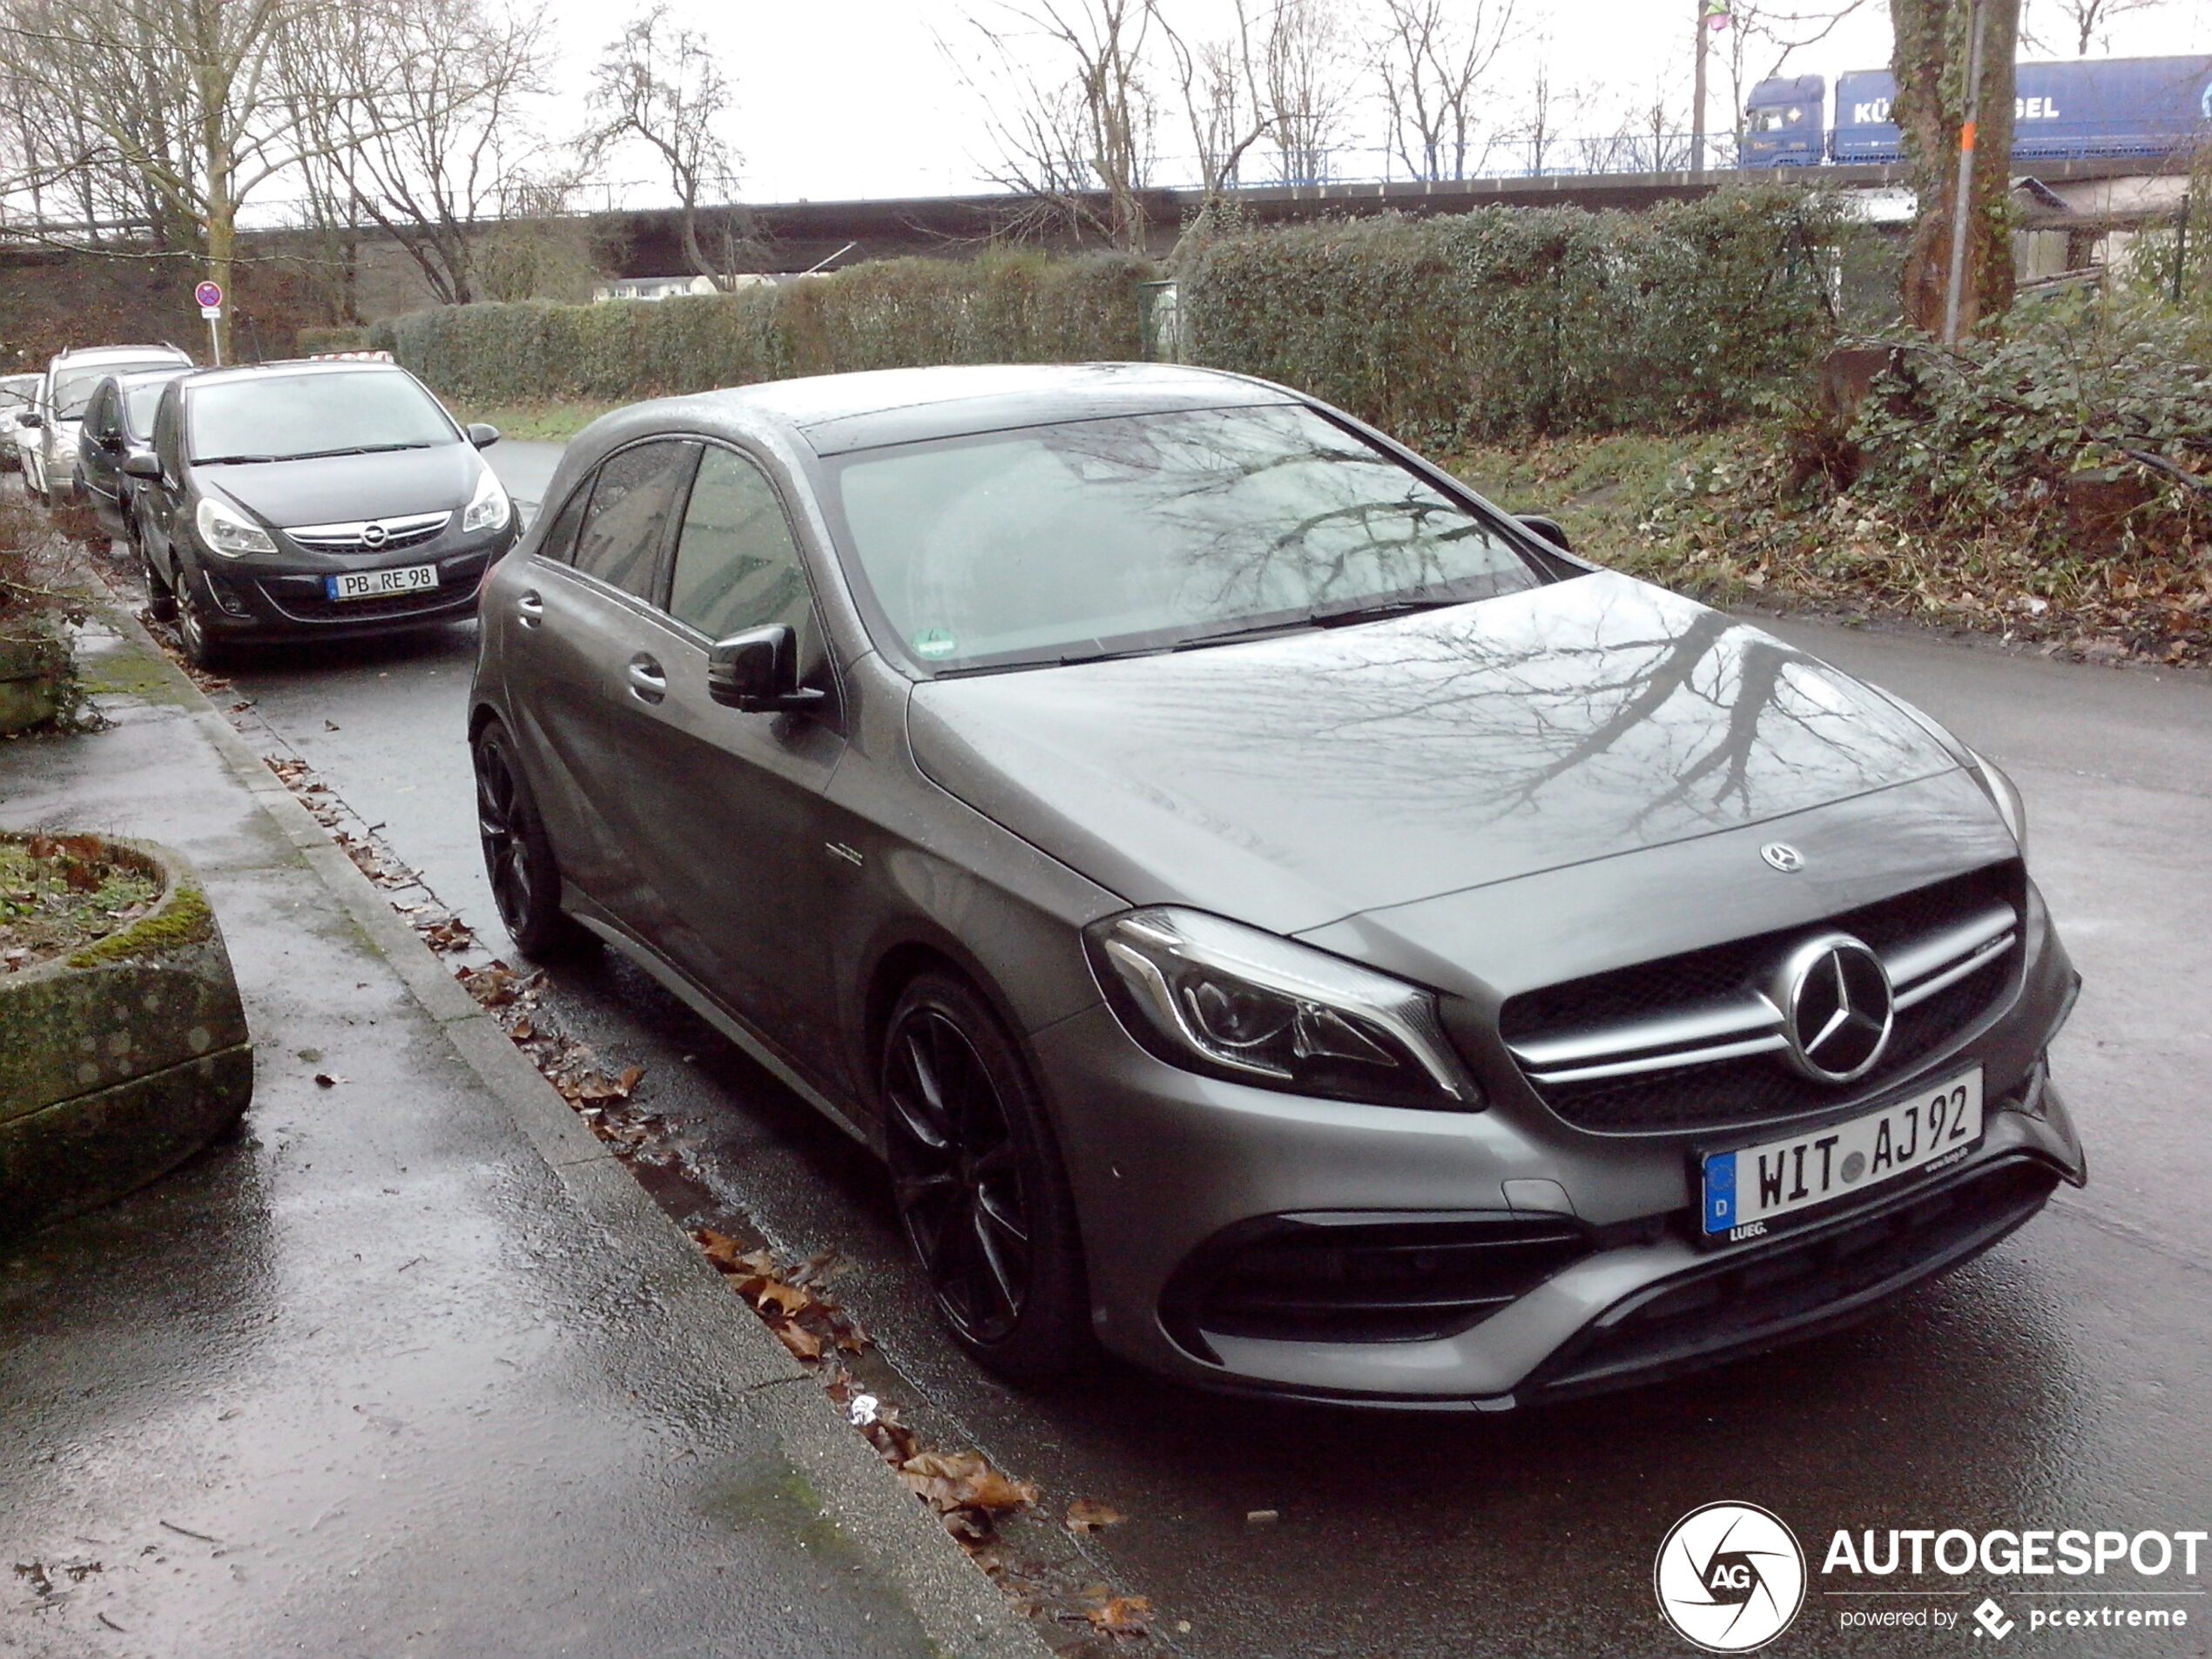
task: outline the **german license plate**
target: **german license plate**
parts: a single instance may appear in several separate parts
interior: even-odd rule
[[[434,563],[415,566],[339,574],[325,577],[327,597],[335,601],[388,597],[435,589],[439,585],[438,569]]]
[[[1703,1157],[1702,1229],[1709,1242],[1734,1241],[1759,1237],[1775,1218],[1875,1188],[1910,1173],[1925,1172],[1959,1160],[1979,1143],[1983,1131],[1983,1073],[1979,1066],[1844,1123],[1730,1151],[1708,1154]]]

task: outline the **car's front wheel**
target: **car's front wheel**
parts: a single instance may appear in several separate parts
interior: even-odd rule
[[[1041,1103],[1020,1055],[991,1009],[969,985],[948,973],[929,972],[910,982],[891,1013],[880,1063],[889,1167],[901,1223],[941,1313],[963,1346],[987,1367],[1015,1382],[1041,1383],[1078,1368],[1092,1357],[1086,1278],[1072,1198]]]
[[[230,665],[234,654],[230,648],[212,634],[207,621],[213,604],[190,568],[179,562],[173,587],[176,607],[175,625],[184,656],[194,667],[209,673],[220,672]]]
[[[552,846],[523,778],[510,733],[495,718],[480,731],[472,745],[481,843],[487,873],[500,918],[523,955],[543,960],[576,954],[593,943],[594,937],[560,908],[561,880]]]

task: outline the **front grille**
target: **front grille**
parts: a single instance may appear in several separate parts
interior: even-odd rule
[[[1968,1261],[2035,1214],[2059,1183],[2056,1170],[2037,1159],[2014,1157],[1869,1214],[1719,1260],[1607,1314],[1547,1366],[1529,1392],[1555,1397],[1616,1386],[1750,1352],[1861,1312],[1884,1298]]]
[[[1194,1252],[1171,1282],[1163,1301],[1164,1321],[1186,1349],[1213,1359],[1207,1335],[1291,1341],[1376,1343],[1431,1340],[1464,1332],[1591,1251],[1588,1230],[1571,1217],[1494,1212],[1445,1215],[1320,1212],[1270,1217],[1231,1229]]]
[[[1533,991],[1508,999],[1500,1012],[1500,1033],[1534,1090],[1567,1123],[1592,1132],[1625,1134],[1738,1127],[1833,1109],[1879,1091],[1982,1018],[2015,981],[2022,956],[2018,934],[2025,909],[2025,874],[2016,861],[1968,873],[1824,920]],[[1845,1088],[1818,1082],[1788,1067],[1779,1015],[1764,981],[1795,943],[1830,930],[1858,937],[1883,959],[1898,989],[1895,1022],[1878,1070]]]
[[[375,520],[288,528],[284,534],[301,546],[328,552],[387,551],[421,544],[442,534],[453,516],[449,510]]]

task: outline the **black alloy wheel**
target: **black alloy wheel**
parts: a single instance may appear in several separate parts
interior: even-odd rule
[[[962,1345],[988,1367],[1015,1381],[1040,1382],[1075,1369],[1090,1357],[1087,1285],[1070,1195],[1026,1069],[992,1012],[967,984],[948,974],[929,973],[911,983],[892,1013],[882,1053],[880,1084],[890,1173],[902,1225],[941,1313]]]
[[[207,672],[218,672],[230,664],[232,654],[228,647],[212,635],[205,620],[212,603],[205,594],[203,583],[194,581],[193,573],[180,563],[173,590],[176,630],[185,657],[193,666]]]
[[[512,737],[494,719],[480,731],[472,745],[480,838],[487,875],[502,921],[523,954],[542,960],[573,954],[590,947],[595,937],[559,908],[561,882],[554,853],[514,754]]]
[[[147,593],[147,615],[156,621],[171,623],[176,620],[179,609],[175,594],[156,568],[146,547],[142,529],[134,513],[125,520],[129,543],[135,555],[140,575]]]

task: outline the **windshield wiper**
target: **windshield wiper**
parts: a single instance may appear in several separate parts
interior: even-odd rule
[[[197,466],[213,465],[266,463],[276,462],[280,457],[271,455],[253,455],[249,454],[205,457],[193,457],[189,464]]]
[[[432,446],[428,441],[337,448],[318,451],[303,452],[285,457],[292,460],[336,457],[428,448]]]
[[[1409,615],[1469,603],[1467,599],[1429,597],[1389,600],[1347,607],[1339,610],[1311,612],[1310,620],[1314,626],[1327,628]]]

